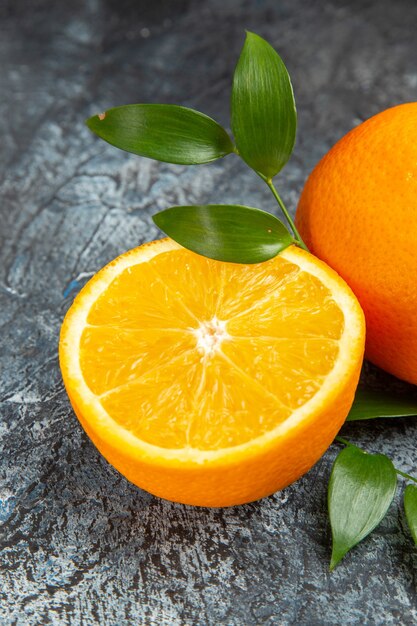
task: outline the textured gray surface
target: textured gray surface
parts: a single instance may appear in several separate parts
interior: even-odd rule
[[[116,625],[133,624],[273,624],[305,626],[347,624],[416,624],[416,558],[400,506],[401,484],[395,505],[377,530],[330,575],[327,569],[330,540],[326,514],[326,486],[336,450],[333,446],[307,476],[281,493],[254,504],[223,510],[198,509],[160,501],[129,484],[101,458],[80,428],[64,393],[57,362],[57,339],[63,315],[86,277],[123,251],[158,235],[149,218],[154,210],[176,203],[235,201],[274,210],[274,204],[257,177],[233,156],[209,166],[190,168],[159,164],[116,151],[94,139],[83,125],[84,117],[113,105],[141,101],[177,102],[200,109],[227,125],[230,78],[247,27],[267,37],[282,53],[292,74],[298,105],[300,125],[296,153],[277,183],[292,211],[308,171],[333,142],[358,121],[396,103],[416,99],[417,77],[415,31],[417,8],[415,2],[311,2],[300,0],[182,2],[109,0],[63,2],[4,0],[0,4],[0,238],[1,412],[0,519],[1,525],[0,624]],[[386,451],[405,471],[415,467],[416,423],[411,419],[346,426],[343,432],[373,450]]]

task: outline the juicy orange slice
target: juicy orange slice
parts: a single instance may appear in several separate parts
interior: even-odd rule
[[[359,375],[364,345],[364,319],[355,295],[334,271],[310,254],[292,246],[267,263],[243,265],[213,261],[183,249],[168,238],[135,249],[119,257],[93,277],[76,298],[65,319],[60,338],[60,361],[65,384],[75,411],[87,433],[106,458],[133,483],[161,497],[185,503],[209,506],[227,506],[255,500],[286,486],[307,471],[326,450],[343,422],[352,402]]]

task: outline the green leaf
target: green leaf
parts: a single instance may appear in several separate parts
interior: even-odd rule
[[[239,154],[250,167],[268,179],[278,173],[290,158],[295,142],[297,118],[293,91],[289,75],[281,58],[267,42],[256,34],[248,32],[233,78],[232,101],[232,128]]]
[[[397,482],[396,471],[390,459],[384,455],[378,454],[366,454],[354,446],[350,445],[339,454],[333,466],[328,489],[328,506],[332,532],[333,544],[330,568],[332,570],[337,565],[347,552],[362,540],[378,525],[385,515],[394,497]]]
[[[200,205],[198,206],[176,206],[163,211],[153,216],[154,223],[169,236],[183,246],[199,254],[216,260],[239,263],[256,263],[265,261],[273,257],[295,241],[280,220],[271,214],[255,208],[235,205]]]
[[[404,495],[404,507],[407,521],[411,534],[416,545],[417,545],[417,487],[414,485],[408,485],[405,490]]]
[[[417,400],[404,394],[402,395],[389,391],[376,391],[371,389],[359,387],[356,392],[354,401],[347,418],[347,421],[367,420],[367,419],[396,417],[413,416],[417,416]]]
[[[233,145],[227,133],[216,121],[197,111],[177,105],[157,104],[133,104],[113,108],[103,113],[89,118],[86,123],[90,130],[109,143],[125,151],[161,161],[179,164],[200,164],[210,162],[233,152]]]

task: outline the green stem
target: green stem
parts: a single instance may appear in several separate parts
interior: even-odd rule
[[[356,446],[347,440],[342,437],[338,436],[336,436],[335,439],[335,441],[342,443],[344,445],[354,447],[358,447]]]
[[[395,468],[397,474],[416,483],[417,483],[417,479],[410,475]]]
[[[307,247],[303,241],[294,223],[294,222],[285,205],[278,193],[271,179],[268,178],[260,174],[261,177],[268,186],[278,203],[287,221],[291,228],[295,238],[299,246],[308,251]]]
[[[357,448],[358,449],[367,454],[367,452],[359,447],[340,436],[336,436],[334,441],[335,441],[344,445]],[[416,483],[417,483],[417,478],[414,477],[396,468],[394,468],[397,474],[403,477]]]

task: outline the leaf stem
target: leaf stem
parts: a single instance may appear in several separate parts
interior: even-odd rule
[[[417,483],[417,479],[414,477],[406,473],[401,471],[396,468],[396,473],[401,476],[414,482]]]
[[[366,454],[368,454],[367,452],[349,441],[340,436],[336,436],[334,441],[342,444],[348,446],[357,448]],[[417,478],[414,477],[394,467],[395,470],[398,475],[402,476],[402,477],[412,481],[417,484]]]
[[[342,437],[336,435],[335,440],[336,441],[343,444],[344,445],[354,447],[358,447],[353,444],[347,440]]]
[[[270,189],[282,211],[287,221],[290,226],[295,238],[299,246],[308,251],[307,247],[303,241],[296,227],[294,222],[283,201],[277,191],[271,179],[266,177],[259,173],[260,176],[268,186]]]

